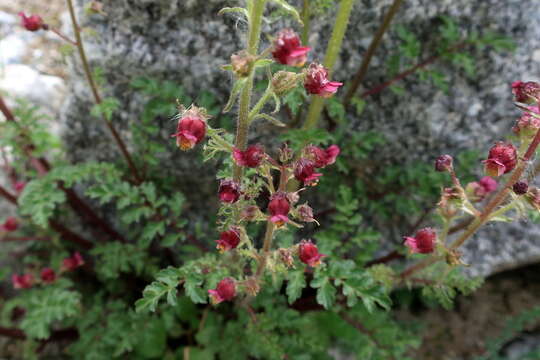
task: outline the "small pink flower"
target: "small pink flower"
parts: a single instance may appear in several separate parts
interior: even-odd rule
[[[197,144],[203,140],[206,134],[206,120],[208,117],[203,109],[192,106],[191,108],[183,113],[177,125],[177,132],[171,136],[176,138],[177,145],[180,149],[185,151],[193,148]]]
[[[323,168],[327,166],[335,163],[336,159],[340,152],[340,148],[336,145],[332,145],[326,149],[321,148],[313,145],[309,145],[311,146],[306,147],[306,153],[310,155],[313,159],[315,163],[315,168]]]
[[[218,191],[219,197],[222,202],[229,203],[234,203],[239,200],[241,194],[240,189],[240,185],[236,182],[231,179],[223,179],[220,183]]]
[[[494,177],[500,176],[509,172],[513,170],[517,163],[517,150],[511,143],[497,142],[489,151],[488,159],[483,161],[485,166],[485,170],[488,175]]]
[[[474,195],[473,201],[480,201],[484,199],[486,195],[496,190],[498,185],[496,181],[492,178],[488,176],[483,176],[479,181],[475,182],[469,183],[466,188],[468,193]]]
[[[305,47],[301,46],[301,42],[299,37],[292,29],[284,29],[278,33],[274,43],[272,54],[275,60],[284,65],[295,66],[302,67],[307,59],[307,53],[312,49],[309,47]]]
[[[532,103],[540,101],[540,84],[533,82],[528,82],[516,81],[512,83],[512,93],[514,94],[516,102],[527,103]]]
[[[496,180],[488,176],[485,176],[480,179],[479,184],[483,187],[485,192],[488,193],[490,193],[496,190],[498,185]]]
[[[42,19],[39,15],[36,15],[26,16],[24,12],[20,12],[18,15],[21,17],[22,25],[26,30],[34,32],[39,30],[42,29],[46,30],[47,29],[47,25],[45,25]]]
[[[14,183],[13,187],[17,194],[21,194],[24,189],[26,185],[26,182],[20,181]]]
[[[238,229],[234,227],[227,231],[221,232],[219,240],[216,240],[217,248],[222,252],[224,252],[235,248],[239,245],[240,241],[240,233]]]
[[[62,265],[62,269],[66,271],[72,271],[81,266],[85,263],[83,258],[82,257],[79,252],[75,252],[71,257],[67,258],[64,259]]]
[[[12,281],[13,287],[16,289],[24,289],[31,288],[33,284],[34,280],[33,275],[31,274],[25,274],[21,275],[13,274],[11,279]]]
[[[333,82],[328,79],[328,70],[321,65],[317,63],[312,63],[305,72],[304,86],[308,93],[311,94],[318,95],[325,98],[331,97],[335,93],[336,93],[339,87],[343,85],[341,82]]]
[[[301,158],[295,163],[294,170],[294,175],[297,180],[308,186],[316,185],[318,181],[318,178],[323,175],[315,172],[315,163],[310,160],[305,158]]]
[[[259,166],[266,156],[263,147],[259,145],[250,145],[244,152],[236,148],[233,149],[233,157],[237,165],[251,168],[255,168]]]
[[[302,240],[299,246],[299,257],[302,262],[312,267],[315,267],[321,264],[321,259],[327,255],[319,253],[317,246],[310,241],[312,240]]]
[[[286,193],[282,192],[275,192],[271,198],[268,206],[268,210],[270,214],[270,219],[275,225],[279,227],[283,225],[289,221],[288,216],[287,216],[290,210],[290,204]]]
[[[6,232],[13,232],[17,230],[19,226],[18,220],[14,217],[8,217],[5,221],[3,225],[1,227],[2,230]]]
[[[56,280],[56,274],[54,270],[50,268],[46,267],[41,270],[40,276],[42,281],[47,284],[52,283]]]
[[[420,230],[416,233],[415,237],[405,237],[405,244],[409,249],[411,253],[420,253],[425,254],[430,253],[434,251],[435,243],[437,236],[435,231],[431,228],[425,228]]]
[[[235,297],[236,293],[236,288],[235,281],[231,278],[228,277],[221,280],[217,285],[215,289],[208,290],[211,300],[212,304],[216,305],[224,301],[230,301]]]

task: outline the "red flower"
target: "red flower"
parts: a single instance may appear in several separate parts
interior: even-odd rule
[[[26,182],[21,181],[17,181],[13,186],[14,189],[17,193],[18,194],[22,193],[26,185]]]
[[[231,203],[235,203],[239,199],[241,194],[240,191],[240,185],[236,182],[231,179],[225,179],[221,180],[218,191],[219,197],[222,202]]]
[[[81,266],[85,263],[83,258],[82,257],[79,252],[75,252],[71,257],[64,259],[62,265],[62,269],[66,271],[72,271]]]
[[[240,242],[240,233],[238,229],[234,227],[227,231],[221,232],[219,241],[216,239],[217,247],[221,252],[224,252],[236,248]]]
[[[540,84],[533,82],[527,82],[517,81],[512,83],[512,93],[514,94],[516,102],[527,103],[531,103],[540,101]]]
[[[41,280],[45,283],[53,283],[56,279],[56,275],[54,270],[50,268],[47,267],[42,269],[40,274]]]
[[[16,218],[14,217],[8,217],[5,221],[3,225],[1,227],[2,230],[6,232],[12,232],[17,230],[19,226],[19,224]]]
[[[517,161],[517,151],[515,147],[509,143],[498,142],[490,149],[488,159],[484,160],[485,168],[487,175],[494,177],[503,175],[513,170],[516,165]]]
[[[299,257],[302,262],[312,267],[316,267],[321,263],[321,259],[327,255],[319,253],[316,245],[311,242],[311,240],[305,241],[307,240],[302,240],[299,246]]]
[[[436,159],[435,164],[435,170],[439,172],[451,171],[453,164],[453,158],[449,155],[441,155]]]
[[[171,136],[176,138],[177,146],[182,150],[186,151],[192,149],[197,144],[203,140],[206,134],[206,121],[208,117],[203,109],[192,106],[191,108],[183,113],[177,125],[177,132]]]
[[[20,12],[18,15],[20,16],[22,21],[22,25],[26,30],[34,32],[39,30],[42,29],[46,30],[47,29],[47,25],[45,25],[42,19],[39,15],[36,15],[26,16],[24,12]]]
[[[233,149],[233,157],[237,165],[251,168],[255,168],[259,166],[265,157],[266,155],[262,146],[258,145],[250,145],[244,152],[236,148]]]
[[[12,277],[12,283],[14,288],[17,289],[26,289],[32,287],[34,280],[33,275],[31,274],[25,274],[21,275],[13,274]]]
[[[286,193],[282,192],[275,192],[271,198],[268,206],[268,210],[271,215],[270,220],[279,227],[285,223],[289,221],[288,216],[287,216],[289,212],[290,208],[290,204]]]
[[[231,278],[224,278],[217,284],[216,289],[207,290],[210,296],[211,302],[215,305],[220,303],[223,301],[229,301],[233,299],[236,294],[236,290],[235,281]]]
[[[326,150],[313,145],[311,145],[306,148],[306,153],[310,155],[313,159],[315,163],[315,168],[323,168],[334,163],[335,163],[336,159],[340,152],[340,148],[336,145],[332,145],[326,149]]]
[[[295,164],[294,171],[294,175],[297,180],[308,186],[316,185],[319,177],[323,175],[315,172],[315,163],[311,160],[304,158],[300,158]]]
[[[336,94],[338,88],[344,84],[337,82],[333,82],[328,80],[328,70],[321,65],[317,63],[312,63],[309,67],[305,72],[304,86],[308,93],[321,96],[326,98],[331,97],[335,92]]]
[[[431,228],[425,228],[420,230],[416,233],[415,237],[405,237],[405,244],[409,249],[411,253],[420,253],[425,254],[433,252],[437,235],[435,231]]]
[[[274,42],[274,46],[272,54],[275,60],[284,65],[295,66],[302,67],[307,59],[307,53],[312,49],[309,47],[302,47],[299,36],[291,29],[284,29],[279,32]]]

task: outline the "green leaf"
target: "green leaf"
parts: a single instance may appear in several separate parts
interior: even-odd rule
[[[236,80],[231,91],[231,93],[228,101],[223,110],[224,114],[230,111],[236,101],[236,99],[246,84],[247,78],[241,78]]]
[[[287,284],[286,293],[288,297],[289,304],[293,303],[301,296],[302,290],[306,287],[306,283],[303,269],[297,269],[299,270],[289,271],[287,277],[288,282]]]
[[[144,289],[142,298],[136,301],[135,306],[135,311],[138,313],[148,311],[154,312],[160,300],[165,296],[170,305],[175,305],[176,303],[177,286],[183,273],[178,269],[171,267],[159,271],[156,276],[156,280],[150,284]]]
[[[155,237],[165,234],[166,224],[164,221],[159,221],[157,222],[151,222],[147,224],[144,228],[138,243],[142,248],[147,248]]]
[[[279,6],[284,10],[294,17],[297,22],[299,22],[303,27],[303,23],[302,21],[299,13],[296,9],[296,8],[287,3],[287,1],[283,0],[271,0]]]
[[[247,19],[249,19],[249,15],[248,11],[244,8],[240,7],[224,7],[226,8],[222,8],[218,13],[218,15],[223,15],[229,13],[239,13],[243,14],[246,18]]]
[[[274,125],[280,127],[284,127],[286,126],[284,123],[277,119],[269,115],[265,114],[257,114],[253,119],[252,121],[254,121],[258,119],[263,119],[268,121]]]
[[[312,280],[310,286],[317,289],[317,293],[316,297],[317,303],[323,306],[327,310],[331,308],[335,300],[336,290],[334,286],[330,283],[330,279],[326,276],[322,276]]]
[[[112,118],[112,114],[118,109],[120,105],[120,101],[115,98],[109,97],[104,99],[100,102],[102,103],[94,105],[91,110],[91,114],[96,117],[104,116],[109,122]]]
[[[184,285],[185,290],[188,297],[195,303],[206,303],[206,293],[203,287],[202,289],[203,280],[201,276],[195,273],[191,273],[186,277]]]

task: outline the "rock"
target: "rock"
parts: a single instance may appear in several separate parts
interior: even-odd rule
[[[448,95],[413,75],[398,84],[408,92],[406,98],[387,91],[370,97],[361,118],[348,117],[353,130],[375,130],[387,134],[388,145],[376,152],[375,161],[431,161],[441,153],[457,154],[466,149],[478,149],[485,154],[492,142],[506,137],[518,113],[512,104],[510,83],[516,79],[539,80],[538,52],[540,48],[540,9],[534,0],[494,0],[487,2],[472,2],[468,0],[411,0],[404,3],[393,26],[403,25],[412,30],[424,42],[429,44],[438,16],[447,15],[457,19],[463,33],[495,31],[515,39],[517,47],[516,53],[486,51],[478,53],[474,79],[470,79],[450,64],[436,63],[435,67],[450,78],[450,89]],[[79,15],[82,25],[92,27],[99,36],[85,39],[91,64],[105,69],[107,85],[103,91],[106,96],[113,96],[121,100],[121,109],[115,116],[114,123],[128,142],[131,136],[129,129],[138,119],[142,106],[142,97],[129,87],[130,80],[142,75],[160,80],[166,79],[182,84],[190,95],[196,99],[201,90],[208,90],[225,100],[231,77],[218,68],[227,62],[231,54],[243,48],[245,21],[239,16],[216,16],[217,10],[231,3],[223,0],[208,0],[203,7],[196,4],[196,0],[178,2],[141,0],[103,1],[107,17],[82,15],[80,0]],[[485,275],[538,260],[540,253],[540,241],[537,224],[491,225],[466,244],[464,260],[472,264],[468,272]],[[69,144],[71,160],[115,159],[119,154],[101,124],[90,116],[91,97],[80,70],[72,66],[73,79],[72,94],[63,111],[64,140]],[[372,36],[392,0],[362,0],[355,6],[344,47],[333,78],[346,83],[358,66]],[[200,163],[195,153],[181,154],[171,145],[170,151],[161,155],[164,166],[163,173],[179,179],[178,188],[188,193],[192,201],[206,201],[215,191],[212,169]],[[394,30],[385,36],[373,60],[363,86],[368,89],[388,79],[386,63],[390,56],[396,53],[398,38]],[[310,39],[314,59],[322,59],[326,42],[331,32],[331,17],[317,16]],[[282,26],[296,26],[288,19],[264,24],[264,31],[272,35]],[[162,119],[160,137],[165,142],[175,126],[167,119]],[[428,49],[422,58],[431,56]],[[198,188],[197,194],[189,189]]]

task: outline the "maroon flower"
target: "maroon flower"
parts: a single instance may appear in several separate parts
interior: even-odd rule
[[[236,248],[240,242],[240,233],[238,229],[234,227],[227,231],[221,232],[219,241],[216,239],[217,247],[221,252],[224,252]]]
[[[519,181],[515,183],[512,188],[515,194],[519,195],[523,195],[527,193],[528,191],[528,183],[525,181]]]
[[[304,86],[308,93],[321,96],[326,98],[331,97],[335,92],[336,94],[338,88],[344,84],[337,82],[333,82],[328,79],[328,70],[321,65],[317,63],[312,63],[309,67],[305,72]]]
[[[436,159],[435,164],[435,170],[439,172],[451,171],[453,162],[453,158],[449,155],[441,155]]]
[[[177,132],[171,136],[176,138],[177,145],[180,149],[185,151],[193,148],[197,144],[203,140],[206,134],[206,121],[208,117],[203,109],[192,106],[191,108],[183,113],[177,125]]]
[[[284,29],[279,32],[274,42],[274,47],[272,53],[275,60],[284,65],[295,66],[302,67],[307,59],[307,53],[312,49],[309,47],[305,47],[301,46],[301,42],[299,37],[292,29]]]
[[[294,175],[297,180],[308,186],[316,185],[319,177],[323,175],[315,172],[315,163],[311,160],[304,158],[300,158],[295,164],[294,171]]]
[[[2,230],[6,232],[12,232],[17,230],[19,226],[19,224],[16,218],[14,217],[8,217],[5,221],[3,225],[1,227]]]
[[[533,82],[528,82],[516,81],[512,83],[512,93],[514,94],[516,102],[527,103],[531,103],[540,101],[540,84]]]
[[[327,255],[319,253],[317,246],[310,241],[312,240],[302,240],[299,246],[299,257],[302,262],[312,267],[316,267],[321,263],[321,259]]]
[[[313,145],[311,145],[306,148],[306,153],[310,155],[313,159],[315,163],[315,168],[323,168],[334,163],[335,163],[336,159],[340,152],[340,148],[336,145],[332,145],[326,149],[326,150]]]
[[[222,202],[231,203],[235,203],[239,199],[241,194],[240,191],[240,185],[236,182],[231,179],[223,179],[220,183],[218,191],[219,197]]]
[[[24,12],[20,12],[18,15],[20,16],[22,21],[22,25],[26,30],[34,32],[39,30],[42,29],[47,30],[47,26],[39,15],[36,15],[26,16]]]
[[[425,254],[433,252],[437,235],[435,231],[431,228],[425,228],[420,230],[416,233],[415,237],[405,237],[405,244],[409,249],[411,253],[420,253]]]
[[[258,145],[250,145],[244,152],[236,148],[233,149],[233,157],[237,165],[251,168],[255,168],[259,166],[265,157],[266,155],[262,146]]]
[[[496,190],[498,185],[496,181],[492,178],[488,176],[483,176],[479,181],[473,182],[468,184],[466,189],[469,194],[474,195],[473,201],[480,201],[484,199],[486,195]]]
[[[62,265],[62,269],[65,271],[72,271],[81,266],[85,263],[83,258],[82,257],[79,252],[75,252],[72,256],[64,259]]]
[[[12,278],[12,283],[14,288],[17,289],[26,289],[32,287],[34,280],[33,275],[31,274],[25,274],[21,275],[13,274],[11,280]]]
[[[530,111],[525,111],[523,115],[516,121],[516,123],[512,129],[515,134],[521,136],[530,137],[534,137],[540,128],[540,112],[538,106],[529,106],[528,109]]]
[[[41,270],[40,276],[42,281],[47,284],[52,283],[56,280],[56,274],[54,270],[50,268],[46,267]]]
[[[498,142],[490,149],[488,159],[483,161],[485,165],[485,170],[488,175],[493,177],[500,176],[509,172],[513,170],[516,165],[517,161],[517,150],[511,143]]]
[[[268,206],[268,210],[270,214],[270,219],[276,226],[280,227],[285,223],[289,221],[288,216],[287,216],[289,212],[290,208],[290,204],[286,193],[282,192],[275,192],[271,198]]]
[[[26,185],[26,182],[20,181],[16,182],[15,183],[13,186],[14,189],[17,193],[18,194],[22,193]]]
[[[211,301],[215,306],[223,301],[229,301],[233,299],[236,294],[236,289],[235,282],[232,278],[228,278],[228,277],[221,280],[217,285],[215,289],[208,290],[211,300]]]

